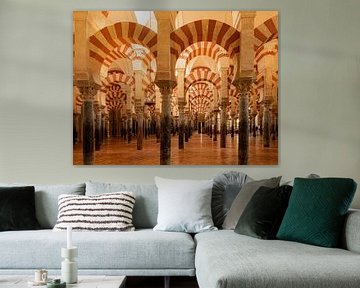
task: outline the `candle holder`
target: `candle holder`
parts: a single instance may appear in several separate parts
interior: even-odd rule
[[[74,258],[78,256],[78,251],[77,247],[72,247],[70,248],[61,248],[61,255],[64,259],[61,264],[61,279],[68,284],[78,283],[77,282],[78,274],[77,263]]]

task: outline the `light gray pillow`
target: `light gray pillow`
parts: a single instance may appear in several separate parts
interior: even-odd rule
[[[85,183],[78,184],[50,185],[24,184],[16,183],[8,184],[10,183],[0,183],[0,186],[6,187],[17,186],[35,186],[35,201],[36,217],[42,229],[52,229],[55,225],[57,220],[58,212],[58,197],[62,194],[81,195],[85,195]]]
[[[157,224],[153,230],[195,233],[216,230],[218,229],[214,226],[211,214],[211,203],[213,180],[203,180],[199,181],[193,180],[184,180],[166,179],[158,177],[155,177],[155,182],[158,189],[158,200],[159,210],[157,220]]]
[[[222,225],[223,229],[234,230],[239,219],[250,200],[257,190],[262,186],[272,188],[278,187],[281,179],[281,175],[280,177],[276,177],[272,178],[249,182],[244,184],[232,204],[230,209],[227,214]]]
[[[236,171],[226,171],[218,174],[214,177],[214,184],[212,190],[212,215],[214,224],[217,228],[221,228],[225,218],[234,200],[239,192],[241,188],[245,183],[254,180],[248,176],[244,173]]]

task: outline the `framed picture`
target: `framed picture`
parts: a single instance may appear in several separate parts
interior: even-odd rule
[[[74,78],[73,85],[73,165],[278,165],[278,53],[278,11],[73,11]]]

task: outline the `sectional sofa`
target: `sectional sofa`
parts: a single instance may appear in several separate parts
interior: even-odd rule
[[[48,268],[50,276],[59,274],[61,261],[60,251],[66,244],[66,232],[56,232],[52,230],[57,218],[57,199],[60,194],[92,195],[106,192],[133,191],[137,197],[133,213],[133,222],[136,230],[132,232],[73,232],[73,244],[78,247],[78,258],[79,274],[95,274],[141,276],[165,276],[167,280],[169,276],[196,276],[200,288],[285,287],[337,287],[360,287],[360,211],[353,210],[348,212],[343,233],[343,243],[341,248],[325,248],[293,242],[276,240],[262,240],[237,234],[230,230],[222,230],[200,233],[193,235],[189,233],[152,231],[157,222],[158,202],[156,185],[102,183],[89,182],[85,184],[69,185],[35,185],[35,193],[36,215],[42,228],[38,230],[0,232],[0,275],[33,273],[35,269]],[[0,186],[13,186],[13,184],[0,184]],[[165,282],[165,286],[169,286],[169,280]]]

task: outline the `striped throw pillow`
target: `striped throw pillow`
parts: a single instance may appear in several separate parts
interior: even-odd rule
[[[107,193],[99,195],[88,196],[68,195],[64,194],[59,196],[58,201],[58,218],[54,230],[57,231],[66,230],[69,225],[72,226],[73,231],[133,231],[134,227],[132,221],[132,213],[135,202],[135,197],[133,192],[123,192]]]

